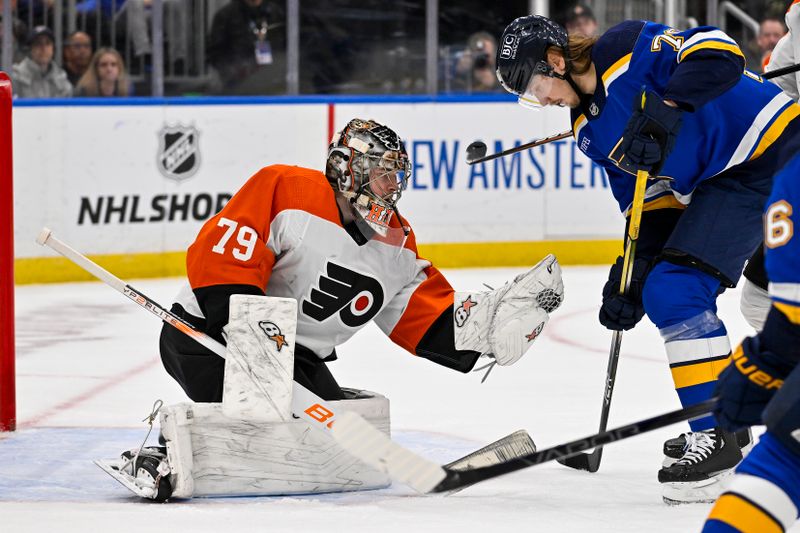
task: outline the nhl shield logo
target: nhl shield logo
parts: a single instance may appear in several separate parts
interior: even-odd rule
[[[192,126],[184,126],[179,124],[175,126],[164,126],[159,133],[159,149],[157,160],[159,170],[163,176],[169,179],[180,181],[187,179],[193,176],[199,168],[200,160],[198,145],[199,131]]]

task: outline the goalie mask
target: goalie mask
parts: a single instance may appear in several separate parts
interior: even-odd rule
[[[411,173],[411,164],[403,143],[393,130],[372,120],[352,119],[343,130],[335,134],[329,147],[325,173],[334,188],[350,200],[357,214],[357,222],[362,228],[365,222],[370,229],[369,234],[375,233],[387,238],[391,220],[397,211],[397,204],[406,186]]]

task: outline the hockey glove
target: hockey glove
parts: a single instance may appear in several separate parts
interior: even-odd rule
[[[761,424],[763,410],[781,386],[785,377],[791,372],[793,365],[778,355],[762,349],[758,336],[746,338],[733,354],[729,365],[719,376],[715,393],[720,398],[714,413],[720,426],[729,431],[734,431],[742,428]]]
[[[651,267],[651,259],[637,258],[633,261],[630,285],[625,295],[619,294],[623,268],[623,259],[621,255],[610,269],[608,280],[603,289],[603,302],[599,314],[599,320],[602,325],[611,330],[630,330],[641,320],[645,313],[642,301],[642,292],[647,275]]]
[[[634,99],[634,111],[625,128],[620,149],[623,155],[619,162],[622,168],[634,174],[639,170],[647,170],[652,177],[657,177],[666,159],[673,147],[682,122],[682,110],[668,105],[654,92],[643,92]]]
[[[492,355],[500,366],[511,365],[520,359],[542,331],[548,319],[548,314],[556,309],[562,302],[564,293],[560,267],[555,257],[551,253],[530,270],[498,289],[481,292],[457,292],[454,296],[454,322],[455,348],[459,350],[470,350]]]

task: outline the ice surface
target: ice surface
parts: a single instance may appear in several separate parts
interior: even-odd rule
[[[481,532],[683,532],[700,531],[709,505],[665,506],[656,479],[663,441],[687,428],[679,425],[608,446],[599,473],[589,474],[549,463],[474,486],[453,496],[420,496],[402,485],[371,492],[298,497],[198,499],[160,505],[141,502],[90,462],[94,459],[115,457],[120,451],[137,445],[146,435],[145,418],[157,398],[172,403],[186,400],[181,390],[164,372],[157,354],[159,321],[102,283],[19,286],[16,291],[18,432],[0,434],[0,532],[223,532],[256,531],[393,532],[426,531]],[[526,428],[541,448],[596,432],[611,335],[597,323],[596,316],[605,267],[568,267],[564,269],[566,299],[532,349],[516,366],[495,369],[484,385],[478,375],[463,375],[406,354],[370,325],[339,349],[339,360],[330,366],[341,385],[378,390],[391,399],[393,433],[397,441],[435,460],[445,463],[515,430]],[[625,332],[610,425],[620,425],[679,407],[657,330],[646,320],[632,332]],[[499,285],[519,271],[515,269],[448,270],[444,272],[459,291]],[[738,293],[730,290],[720,298],[720,313],[735,343],[751,332],[738,313]],[[133,286],[167,306],[183,280],[131,280]]]

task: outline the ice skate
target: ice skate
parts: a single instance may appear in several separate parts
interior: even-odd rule
[[[717,427],[706,431],[685,433],[683,436],[685,443],[681,457],[677,459],[669,466],[663,467],[658,474],[658,481],[663,484],[663,500],[669,504],[694,503],[704,503],[713,502],[722,491],[722,481],[731,474],[743,457],[742,451],[739,446],[737,436],[733,433],[726,432]],[[665,454],[668,448],[665,443]],[[668,450],[672,453],[672,445]]]
[[[143,498],[150,499],[160,502],[166,501],[172,495],[172,485],[169,479],[170,470],[166,454],[166,447],[147,447],[125,451],[118,460],[97,460],[95,464],[135,494]]]

